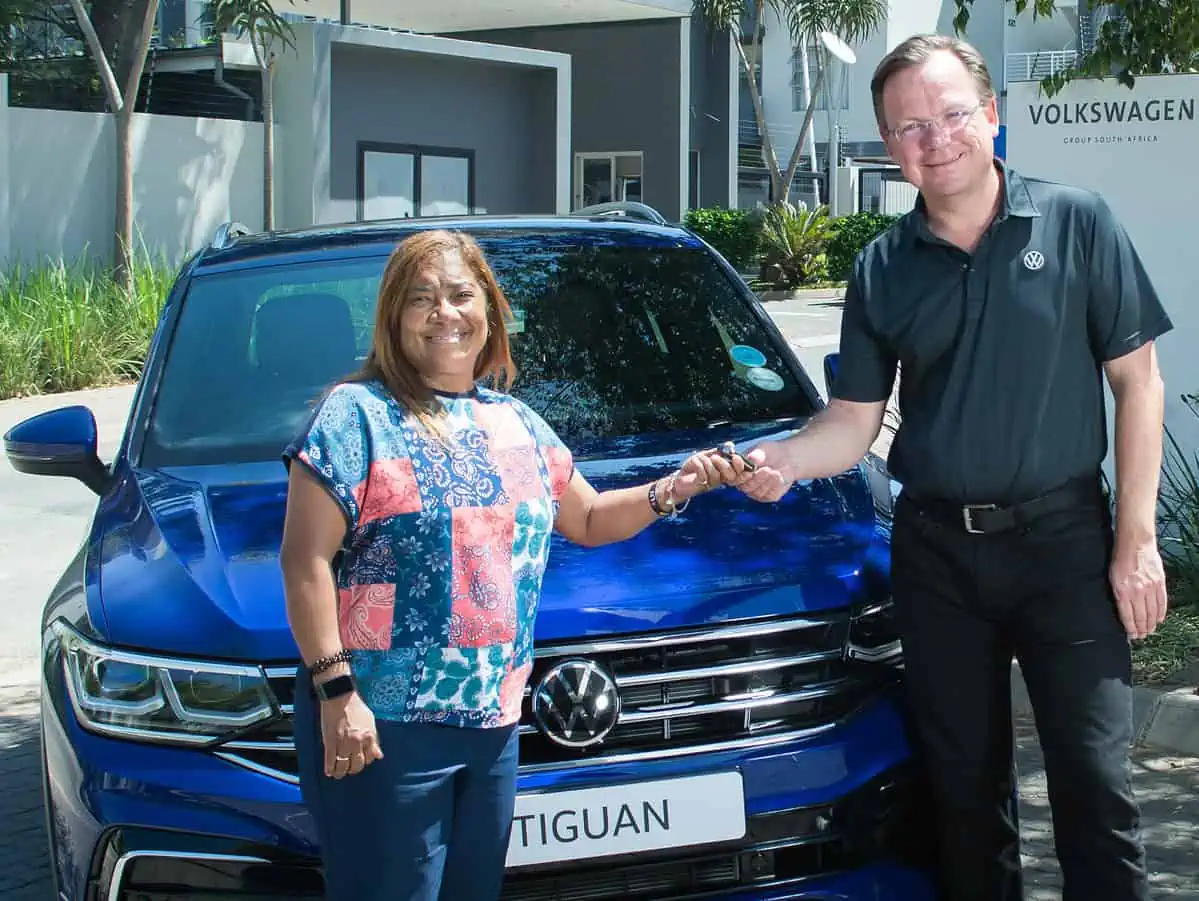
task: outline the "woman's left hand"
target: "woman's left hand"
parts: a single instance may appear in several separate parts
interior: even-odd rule
[[[674,488],[675,499],[679,502],[683,502],[694,496],[720,487],[737,484],[746,473],[745,460],[735,453],[730,460],[722,455],[717,448],[694,454],[685,461],[675,479]]]

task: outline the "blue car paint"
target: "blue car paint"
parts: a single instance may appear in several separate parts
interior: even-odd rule
[[[111,477],[81,549],[47,602],[44,624],[61,617],[97,641],[148,652],[214,660],[290,663],[298,656],[286,622],[277,557],[287,485],[282,464],[262,463],[151,470],[135,466],[162,364],[164,337],[170,334],[194,259],[185,267],[162,315]],[[538,643],[839,609],[858,603],[888,577],[887,520],[876,515],[881,493],[864,466],[838,477],[800,484],[777,505],[758,505],[731,491],[706,496],[677,520],[662,522],[628,542],[597,549],[581,549],[555,537],[536,630]],[[101,840],[110,827],[131,825],[261,844],[291,853],[315,855],[311,826],[294,785],[247,770],[201,750],[120,741],[91,733],[80,726],[65,692],[60,646],[48,637],[43,665],[43,738],[55,876],[62,897],[83,900]],[[902,719],[891,697],[879,696],[847,721],[816,737],[771,747],[522,773],[522,792],[591,786],[741,768],[748,815],[832,802],[910,757]],[[647,481],[696,447],[730,439],[742,444],[774,438],[803,423],[796,421],[597,441],[574,448],[579,468],[599,490]],[[802,889],[723,894],[724,899],[933,899],[928,878],[913,868],[879,863],[809,880]],[[313,259],[376,253],[394,244],[394,233],[381,229],[379,245],[362,240],[361,229],[308,237],[296,254]],[[679,229],[579,225],[594,241],[699,246],[703,242]],[[88,438],[88,418],[75,411],[45,419],[19,437],[49,445]],[[233,246],[205,268],[230,270],[259,264],[266,245]],[[803,384],[811,384],[791,357]]]

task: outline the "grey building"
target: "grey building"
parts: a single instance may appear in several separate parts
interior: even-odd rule
[[[713,34],[690,16],[691,0],[593,0],[586,4],[525,0],[519,4],[458,0],[429,4],[372,4],[339,2],[335,19],[315,15],[296,23],[297,47],[280,58],[276,79],[277,221],[280,226],[453,213],[555,213],[610,200],[642,200],[676,220],[691,206],[735,205],[737,72],[728,34]]]

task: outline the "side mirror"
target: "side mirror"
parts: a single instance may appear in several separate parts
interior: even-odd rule
[[[78,479],[98,495],[103,494],[109,483],[110,475],[97,453],[98,431],[94,416],[86,406],[70,406],[49,411],[24,420],[11,428],[4,436],[5,452],[10,463],[16,471],[27,474],[61,476]]]
[[[831,397],[834,386],[836,382],[839,366],[839,353],[830,353],[825,356],[823,360],[823,367],[826,391]]]

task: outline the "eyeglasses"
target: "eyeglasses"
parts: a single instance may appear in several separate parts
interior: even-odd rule
[[[890,130],[889,134],[902,144],[914,146],[921,144],[936,128],[948,134],[954,134],[962,130],[976,113],[983,107],[982,101],[969,108],[950,110],[932,119],[910,121]]]

